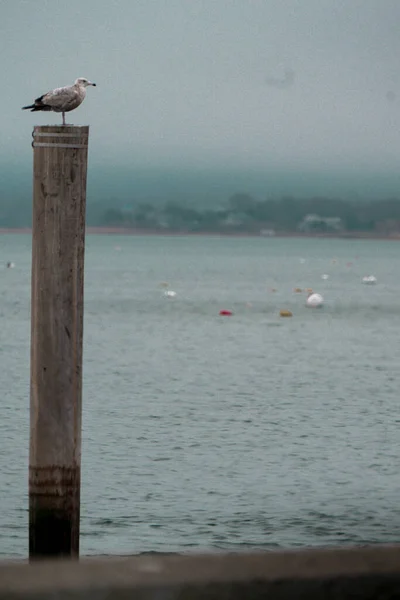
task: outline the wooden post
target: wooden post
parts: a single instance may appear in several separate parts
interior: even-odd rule
[[[85,223],[87,161],[89,126],[35,126],[33,133],[34,162],[32,248],[30,421],[29,506],[29,555],[31,559],[46,556],[79,556],[82,377],[83,302]]]

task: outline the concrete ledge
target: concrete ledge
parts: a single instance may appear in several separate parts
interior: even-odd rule
[[[112,559],[71,561],[44,561],[27,564],[0,564],[0,600],[20,600],[24,599],[59,600],[126,600],[131,597],[140,600],[224,600],[251,599],[294,600],[335,599],[380,600],[400,598],[400,546],[376,546],[367,548],[291,551],[287,552],[269,552],[257,554],[215,554],[196,556],[143,556]]]

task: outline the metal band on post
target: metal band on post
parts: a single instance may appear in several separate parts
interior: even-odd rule
[[[37,147],[48,148],[79,148],[84,149],[82,148],[87,148],[87,145],[81,144],[76,144],[74,145],[70,144],[50,143],[37,143],[33,142],[32,145],[33,148]]]

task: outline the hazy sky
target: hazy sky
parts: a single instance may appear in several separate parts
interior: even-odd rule
[[[400,156],[400,0],[0,0],[0,52],[3,75],[0,118],[0,160],[31,161],[31,133],[33,124],[61,123],[60,114],[21,112],[21,107],[53,87],[72,83],[77,76],[86,76],[98,85],[89,89],[85,103],[68,117],[68,122],[91,125],[90,154],[91,164],[175,165],[222,166],[245,168],[288,168],[397,170]]]

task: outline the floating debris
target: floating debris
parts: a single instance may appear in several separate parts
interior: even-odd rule
[[[222,316],[232,316],[233,314],[233,312],[227,309],[223,309],[219,311],[219,315]]]
[[[377,283],[377,280],[375,276],[371,275],[370,276],[366,276],[362,278],[362,283],[366,284],[373,285]]]
[[[306,304],[307,307],[316,308],[322,307],[324,300],[323,296],[317,293],[312,293],[307,297]]]

